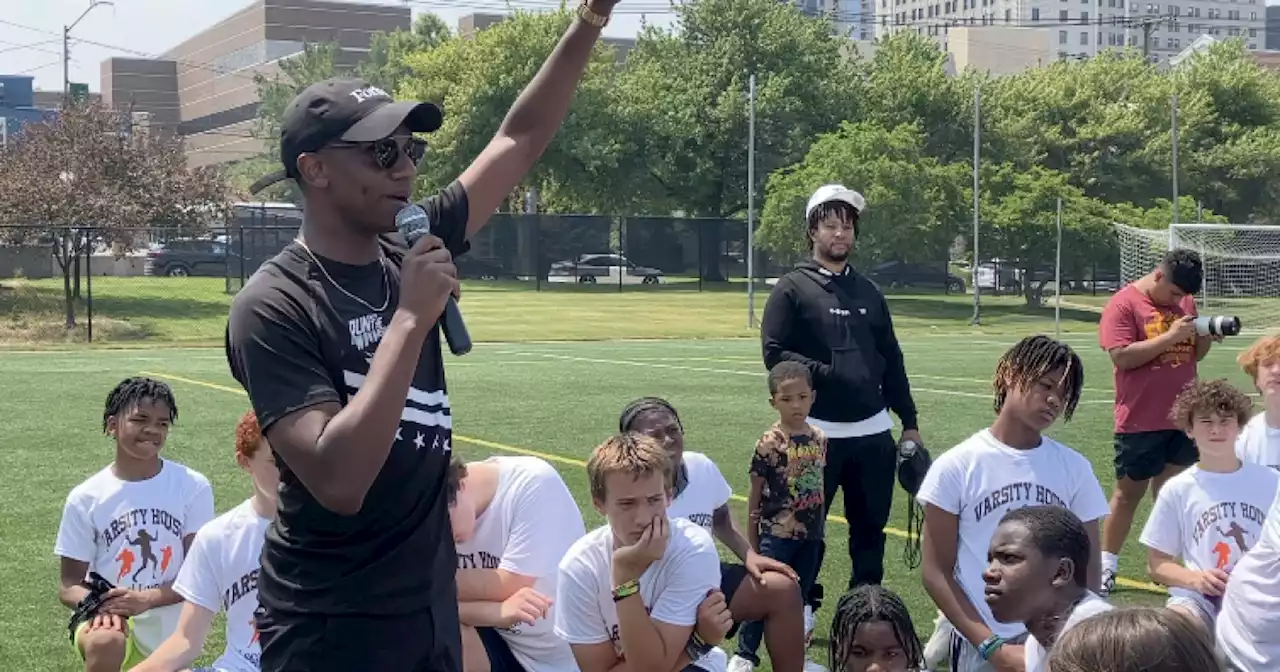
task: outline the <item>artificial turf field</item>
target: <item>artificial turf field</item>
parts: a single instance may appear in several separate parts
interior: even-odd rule
[[[102,405],[108,391],[122,378],[143,373],[167,380],[174,386],[181,413],[162,454],[207,474],[213,485],[218,513],[235,505],[250,494],[249,482],[232,458],[232,429],[248,401],[229,374],[221,348],[0,351],[0,415],[6,422],[4,489],[0,496],[5,522],[0,554],[0,633],[0,658],[10,670],[77,670],[66,634],[67,611],[56,600],[57,564],[52,549],[64,498],[70,489],[111,460],[113,447],[100,431]],[[686,448],[711,456],[735,490],[735,511],[742,525],[749,456],[759,434],[772,420],[757,339],[480,343],[466,358],[445,357],[455,415],[454,451],[470,461],[494,454],[533,454],[553,463],[576,495],[589,528],[603,522],[589,504],[584,462],[592,448],[616,429],[618,413],[629,400],[642,395],[663,395],[677,407],[686,428]],[[901,334],[924,440],[935,455],[987,425],[992,418],[990,380],[998,356],[1015,341],[1044,323],[978,331],[951,322],[942,329],[909,329]],[[1056,425],[1048,433],[1087,455],[1108,495],[1113,481],[1111,438],[1111,368],[1088,325],[1075,323],[1063,338],[1075,346],[1086,364],[1086,388],[1074,420]],[[886,584],[905,598],[922,639],[931,632],[934,609],[915,572],[904,567],[905,494],[897,491],[890,525]],[[812,658],[826,664],[825,629],[849,571],[843,519],[834,516],[829,526],[829,550],[821,575],[827,594]],[[1158,603],[1162,598],[1148,589],[1136,538],[1150,507],[1141,508],[1120,565],[1126,582],[1113,596],[1117,602]],[[1249,390],[1233,359],[1250,341],[1243,337],[1217,345],[1201,365],[1201,377],[1224,377]],[[220,620],[206,648],[208,661],[222,649]]]

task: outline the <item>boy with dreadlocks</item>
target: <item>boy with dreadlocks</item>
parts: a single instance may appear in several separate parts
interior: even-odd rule
[[[1225,380],[1200,381],[1177,396],[1170,416],[1195,443],[1200,457],[1196,465],[1169,479],[1158,496],[1139,541],[1148,548],[1148,570],[1153,581],[1169,587],[1168,606],[1187,614],[1212,632],[1220,601],[1225,591],[1230,570],[1259,539],[1271,504],[1276,495],[1280,474],[1260,464],[1243,462],[1235,453],[1237,435],[1250,416],[1253,402]]]
[[[838,601],[830,632],[830,669],[835,672],[913,672],[920,669],[924,662],[922,646],[916,634],[908,609],[897,594],[877,584],[865,584],[848,592]]]
[[[993,382],[995,423],[940,456],[927,472],[917,497],[926,510],[923,531],[923,581],[926,589],[955,631],[951,634],[950,659],[952,672],[1020,670],[1023,666],[1023,642],[1028,634],[1023,624],[997,622],[985,602],[983,574],[988,564],[988,547],[1003,514],[1010,510],[1041,503],[1071,509],[1085,524],[1092,547],[1098,543],[1098,520],[1108,512],[1107,500],[1088,460],[1082,454],[1042,434],[1061,416],[1069,421],[1078,403],[1084,378],[1081,360],[1068,345],[1039,334],[1022,340],[1001,356]],[[1099,562],[1091,557],[1088,570],[1089,588],[1096,589],[1099,582]]]
[[[175,630],[183,598],[171,587],[197,530],[215,516],[211,485],[205,476],[180,464],[159,457],[178,410],[171,389],[165,383],[148,378],[136,377],[123,380],[108,396],[103,417],[103,432],[115,439],[114,461],[73,489],[67,497],[54,549],[61,562],[59,600],[76,614],[70,626],[72,643],[88,672],[115,672],[138,664]],[[100,594],[92,590],[87,580],[100,578],[114,586]],[[102,601],[96,609],[87,609],[97,599]]]

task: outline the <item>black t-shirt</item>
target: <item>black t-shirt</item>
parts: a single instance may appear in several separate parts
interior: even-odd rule
[[[457,632],[455,553],[447,506],[446,477],[451,454],[451,418],[438,327],[432,329],[422,349],[391,452],[355,516],[341,516],[323,507],[277,454],[281,480],[278,515],[265,536],[258,599],[267,609],[288,614],[383,616],[431,612],[437,633]],[[404,243],[398,235],[380,239],[391,293],[385,309],[374,311],[339,290],[325,275],[376,309],[387,295],[382,262],[357,267],[322,258],[323,271],[299,243],[292,242],[253,275],[233,301],[226,336],[226,351],[232,374],[245,387],[264,432],[287,414],[328,401],[346,405],[364,383],[369,364],[398,303]],[[430,218],[432,230],[456,256],[466,252],[467,195],[460,182],[421,203]]]

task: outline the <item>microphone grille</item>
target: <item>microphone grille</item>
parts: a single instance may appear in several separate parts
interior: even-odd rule
[[[396,228],[404,237],[409,245],[413,244],[424,235],[430,232],[430,220],[425,210],[419,204],[409,204],[396,214]]]

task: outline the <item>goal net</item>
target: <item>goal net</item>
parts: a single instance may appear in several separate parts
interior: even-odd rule
[[[1196,297],[1199,315],[1228,315],[1240,317],[1243,334],[1280,333],[1280,226],[1212,224],[1176,224],[1167,229],[1143,229],[1115,223],[1119,241],[1122,283],[1132,281],[1151,271],[1171,247],[1191,249],[1199,253],[1204,263],[1204,280],[1202,290]]]

